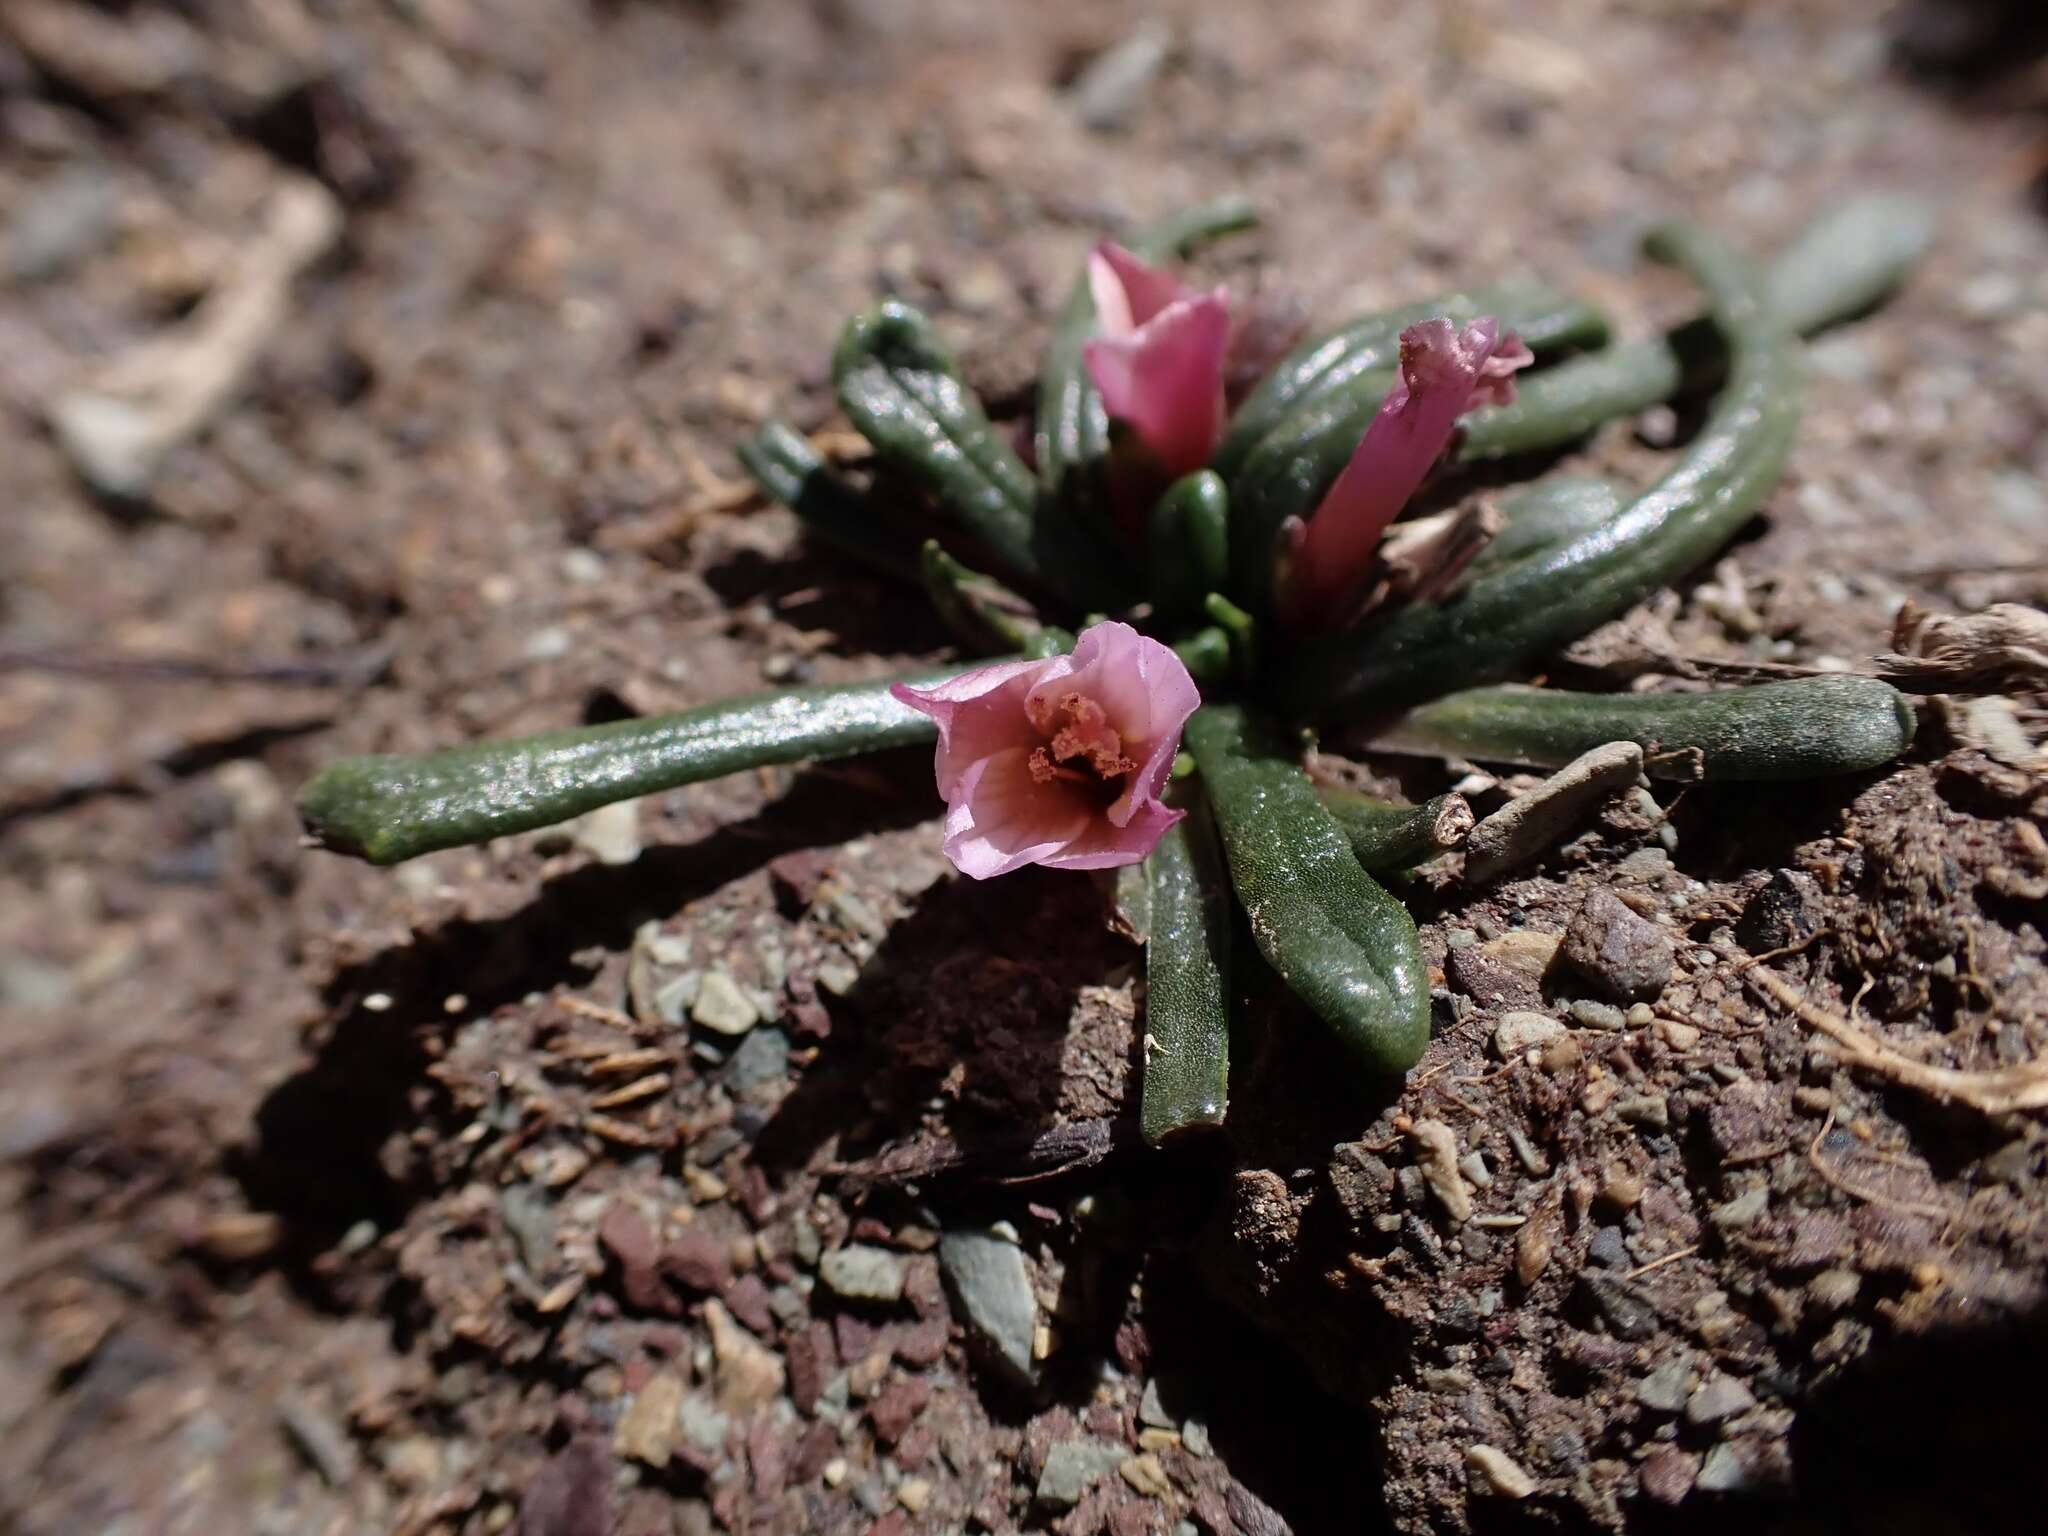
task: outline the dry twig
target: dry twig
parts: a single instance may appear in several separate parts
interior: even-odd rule
[[[1997,603],[1978,614],[1951,616],[1930,614],[1909,600],[1900,611],[1893,630],[1893,650],[1874,658],[1879,675],[1898,686],[1920,692],[1952,691],[1993,692],[2005,689],[2027,690],[2048,687],[2048,613],[2015,603]]]
[[[1893,1082],[1919,1090],[1939,1100],[1958,1102],[1988,1115],[2048,1108],[2048,1058],[2007,1067],[1975,1071],[1961,1071],[1922,1063],[1885,1044],[1849,1020],[1812,1002],[1801,991],[1766,970],[1750,967],[1744,973],[1762,991],[1845,1049],[1851,1065],[1869,1069]]]

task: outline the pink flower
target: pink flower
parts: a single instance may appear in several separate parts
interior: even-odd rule
[[[936,779],[947,806],[944,852],[962,873],[981,880],[1034,863],[1069,869],[1107,868],[1141,861],[1183,813],[1160,803],[1184,724],[1200,702],[1198,689],[1174,651],[1119,622],[1101,622],[1082,632],[1071,655],[985,666],[929,688],[895,685],[894,697],[938,721]]]
[[[1302,626],[1342,616],[1333,611],[1356,592],[1375,563],[1380,536],[1421,487],[1449,445],[1459,417],[1476,406],[1509,404],[1515,397],[1513,374],[1534,359],[1513,332],[1501,333],[1496,319],[1484,316],[1459,330],[1451,320],[1439,317],[1402,331],[1398,380],[1346,466],[1309,520],[1290,565],[1286,606],[1292,619]]]
[[[1083,360],[1111,418],[1124,423],[1154,458],[1166,480],[1176,479],[1205,463],[1220,434],[1225,414],[1224,368],[1230,325],[1226,288],[1201,294],[1113,243],[1101,242],[1089,258],[1088,276],[1102,334],[1086,343]]]

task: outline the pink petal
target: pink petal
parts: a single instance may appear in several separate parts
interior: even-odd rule
[[[1066,846],[1037,860],[1046,867],[1078,870],[1115,868],[1140,862],[1147,857],[1167,830],[1187,814],[1154,801],[1138,809],[1126,825],[1119,826],[1109,819],[1095,818]]]
[[[943,851],[961,872],[975,879],[986,879],[1050,859],[1086,832],[1093,817],[1086,799],[1061,782],[1039,783],[1029,769],[1029,749],[1012,749],[979,761],[964,775],[947,815]]]
[[[1468,402],[1468,409],[1476,410],[1484,406],[1510,406],[1516,398],[1514,373],[1533,364],[1534,354],[1514,331],[1502,335],[1496,347],[1483,363]]]
[[[940,738],[934,763],[939,794],[952,804],[960,780],[976,762],[1013,747],[1036,747],[1040,739],[1023,712],[1023,701],[1034,683],[1046,677],[1063,675],[1070,668],[1066,657],[998,663],[970,671],[922,689],[895,683],[890,691],[897,700],[932,717],[938,723]]]
[[[1111,336],[1123,336],[1142,326],[1175,301],[1195,297],[1194,290],[1179,281],[1166,269],[1149,265],[1118,244],[1106,241],[1098,243],[1088,261],[1088,280],[1102,333]]]
[[[896,699],[931,716],[940,726],[934,773],[948,805],[943,850],[963,873],[982,880],[1034,862],[1062,868],[1104,868],[1141,861],[1181,814],[1160,802],[1186,720],[1201,701],[1193,680],[1173,650],[1121,623],[1106,620],[1082,632],[1071,655],[986,666],[926,688],[892,687]],[[1119,757],[1133,761],[1115,801],[1103,804],[1103,788],[1068,770],[1097,748],[1107,756],[1100,772],[1112,772]],[[1084,732],[1067,735],[1054,765],[1041,752],[1057,735]],[[1084,711],[1075,694],[1097,707]]]
[[[1484,316],[1460,330],[1448,319],[1434,319],[1408,328],[1401,334],[1400,377],[1348,463],[1314,512],[1289,576],[1288,608],[1299,624],[1329,618],[1331,610],[1359,587],[1375,561],[1380,536],[1421,486],[1450,443],[1458,418],[1477,404],[1512,401],[1512,373],[1530,359],[1528,351],[1512,333],[1503,339],[1496,320]]]
[[[1176,300],[1128,332],[1095,337],[1084,347],[1084,362],[1111,418],[1124,422],[1153,455],[1168,478],[1176,478],[1204,464],[1221,431],[1224,416],[1223,367],[1230,325],[1226,291],[1220,288],[1209,294]]]
[[[1125,793],[1108,809],[1108,819],[1119,828],[1128,824],[1141,806],[1155,802],[1163,791],[1186,721],[1200,704],[1200,692],[1178,656],[1168,646],[1112,620],[1090,627],[1076,641],[1070,676],[1057,682],[1043,681],[1033,686],[1030,699],[1041,707],[1067,691],[1079,691],[1099,702],[1122,739],[1125,754],[1139,759],[1139,767],[1127,778]],[[1171,820],[1167,820],[1144,846],[1146,852]]]

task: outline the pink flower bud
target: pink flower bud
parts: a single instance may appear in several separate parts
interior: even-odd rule
[[[1231,325],[1226,289],[1201,294],[1114,244],[1103,242],[1090,256],[1087,275],[1103,334],[1085,344],[1084,362],[1111,418],[1124,424],[1156,461],[1164,480],[1176,479],[1205,463],[1221,432],[1224,418],[1224,366]]]
[[[1400,376],[1346,466],[1314,512],[1290,569],[1284,607],[1299,626],[1340,620],[1342,603],[1357,593],[1375,564],[1380,537],[1422,486],[1450,444],[1459,417],[1474,407],[1512,403],[1514,372],[1534,359],[1513,332],[1501,333],[1496,319],[1483,316],[1461,329],[1444,317],[1408,327],[1400,337]]]
[[[1141,861],[1183,813],[1160,802],[1185,722],[1201,702],[1195,683],[1173,650],[1121,623],[1103,621],[1082,632],[1071,655],[990,665],[925,689],[896,684],[894,697],[933,718],[940,728],[935,768],[938,789],[948,804],[943,851],[962,873],[981,880],[1034,863],[1069,869],[1107,868]]]

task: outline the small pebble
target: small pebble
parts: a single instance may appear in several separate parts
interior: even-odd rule
[[[1139,1422],[1149,1426],[1165,1429],[1178,1429],[1180,1420],[1164,1405],[1159,1380],[1155,1377],[1147,1380],[1142,1393],[1139,1408]]]
[[[1475,1476],[1475,1491],[1516,1500],[1528,1498],[1536,1492],[1538,1486],[1534,1478],[1503,1452],[1494,1447],[1482,1444],[1469,1447],[1466,1453],[1466,1466]]]
[[[576,818],[559,830],[566,833],[571,843],[600,863],[609,866],[622,866],[637,861],[643,846],[640,829],[639,804],[636,800],[626,800],[603,806]]]
[[[1170,55],[1173,35],[1164,22],[1155,18],[1142,24],[1128,36],[1088,61],[1070,88],[1070,97],[1077,117],[1089,128],[1102,133],[1120,128],[1139,110]]]
[[[1554,1247],[1553,1227],[1549,1218],[1540,1214],[1520,1229],[1516,1236],[1514,1261],[1517,1278],[1524,1287],[1533,1284],[1547,1266]]]
[[[1696,1488],[1709,1493],[1736,1493],[1750,1488],[1757,1480],[1749,1458],[1736,1444],[1723,1443],[1714,1445],[1707,1453],[1696,1480]]]
[[[958,1307],[956,1313],[969,1335],[1019,1383],[1027,1386],[1036,1381],[1037,1369],[1034,1347],[1038,1324],[1037,1303],[1029,1266],[1016,1243],[989,1231],[951,1231],[941,1238],[938,1251],[942,1273]]]
[[[1634,1208],[1642,1199],[1646,1191],[1646,1181],[1641,1173],[1624,1163],[1614,1162],[1606,1168],[1597,1196],[1602,1203],[1616,1210],[1624,1211]]]
[[[1569,1011],[1574,1021],[1585,1028],[1601,1030],[1620,1030],[1629,1022],[1623,1011],[1614,1005],[1593,1000],[1578,1000],[1569,1004]]]
[[[1861,1277],[1856,1271],[1843,1268],[1823,1270],[1807,1283],[1806,1292],[1815,1305],[1833,1311],[1844,1310],[1853,1303],[1860,1290]]]
[[[1770,1203],[1768,1187],[1758,1184],[1713,1210],[1710,1218],[1715,1225],[1725,1230],[1739,1230],[1751,1226],[1767,1212]]]
[[[844,997],[851,993],[859,982],[860,974],[858,967],[850,960],[834,955],[819,964],[816,977],[819,988],[832,996]]]
[[[1618,1227],[1604,1226],[1596,1229],[1587,1247],[1586,1256],[1588,1262],[1606,1268],[1617,1269],[1626,1267],[1630,1262],[1623,1234]]]
[[[1545,1014],[1525,1011],[1515,1011],[1504,1015],[1495,1029],[1493,1043],[1497,1054],[1504,1060],[1515,1058],[1532,1046],[1540,1046],[1564,1034],[1565,1026]]]
[[[759,1022],[760,1014],[755,1005],[729,974],[722,970],[710,970],[701,978],[691,1012],[694,1022],[719,1034],[734,1036],[745,1034]]]
[[[749,1033],[738,1049],[732,1054],[725,1068],[724,1083],[727,1091],[738,1096],[783,1081],[788,1075],[789,1042],[787,1036],[777,1029],[759,1029]]]
[[[1702,1427],[1734,1416],[1756,1406],[1756,1399],[1747,1386],[1736,1378],[1718,1374],[1708,1378],[1697,1386],[1686,1401],[1683,1414],[1686,1422],[1695,1427]]]
[[[1121,1462],[1118,1469],[1121,1476],[1139,1494],[1162,1499],[1172,1488],[1163,1466],[1157,1456],[1148,1453],[1131,1457]]]
[[[1663,1095],[1642,1095],[1620,1100],[1613,1106],[1616,1116],[1626,1122],[1648,1129],[1660,1131],[1668,1129],[1670,1123],[1668,1099]]]
[[[846,1299],[894,1303],[902,1297],[905,1283],[905,1265],[901,1257],[886,1250],[866,1245],[848,1245],[823,1254],[819,1267],[820,1278],[830,1291]]]
[[[1531,1177],[1541,1177],[1549,1171],[1548,1161],[1529,1140],[1525,1132],[1518,1126],[1510,1125],[1507,1132],[1509,1142],[1518,1162]]]
[[[310,1403],[302,1400],[288,1399],[277,1408],[279,1419],[292,1442],[329,1485],[336,1488],[346,1487],[357,1469],[357,1456],[354,1443],[336,1422]]]
[[[1067,1509],[1074,1507],[1093,1484],[1121,1467],[1127,1456],[1122,1446],[1103,1440],[1088,1438],[1067,1441],[1051,1446],[1034,1492],[1037,1501],[1048,1508]]]
[[[1657,1446],[1643,1461],[1640,1473],[1641,1486],[1646,1498],[1671,1507],[1681,1503],[1693,1488],[1699,1467],[1699,1458],[1674,1446]]]
[[[1689,1361],[1681,1357],[1663,1363],[1637,1384],[1635,1394],[1638,1401],[1645,1408],[1658,1413],[1675,1415],[1684,1408],[1693,1386],[1694,1374]]]
[[[665,1370],[650,1377],[617,1421],[612,1444],[619,1455],[658,1469],[667,1465],[673,1453],[685,1388],[679,1376]]]
[[[1690,1052],[1698,1043],[1702,1033],[1697,1027],[1669,1019],[1660,1019],[1655,1024],[1654,1031],[1658,1039],[1675,1052],[1682,1053]]]
[[[1670,982],[1675,964],[1675,947],[1669,933],[1634,910],[1610,888],[1594,888],[1568,928],[1560,957],[1587,981],[1621,1003],[1654,1000]]]

